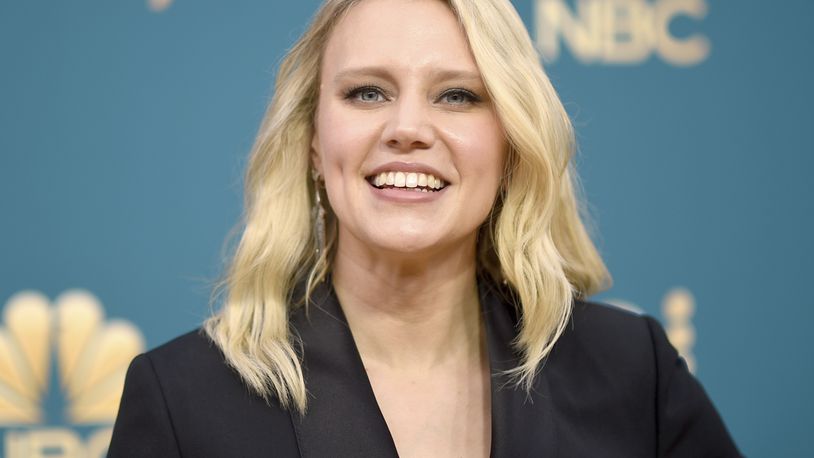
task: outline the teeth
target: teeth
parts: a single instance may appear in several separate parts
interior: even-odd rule
[[[411,188],[416,188],[418,184],[418,175],[415,173],[408,173],[406,176],[406,187]]]
[[[395,176],[394,186],[399,187],[405,187],[406,181],[406,175],[402,172],[397,172],[396,171]]]
[[[443,180],[436,178],[434,175],[414,172],[392,172],[383,172],[373,177],[372,182],[375,186],[380,187],[385,185],[403,188],[410,188],[420,192],[427,192],[430,190],[439,190],[445,186]]]
[[[434,189],[440,189],[445,186],[444,185],[443,181],[434,177],[433,175],[429,175],[428,178],[428,186]]]

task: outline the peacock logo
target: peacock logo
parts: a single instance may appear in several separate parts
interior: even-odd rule
[[[96,457],[105,455],[121,396],[126,372],[130,360],[145,349],[144,337],[135,326],[123,320],[105,320],[104,310],[98,299],[86,290],[70,290],[60,295],[52,304],[46,296],[36,291],[23,291],[12,296],[4,307],[0,329],[0,428],[5,429],[3,449],[6,458],[29,457]]]
[[[171,6],[173,0],[147,0],[147,8],[153,12],[159,13],[162,12]]]

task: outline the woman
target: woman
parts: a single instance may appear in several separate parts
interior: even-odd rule
[[[609,277],[579,218],[569,160],[574,149],[571,125],[538,61],[523,24],[508,1],[434,0],[328,0],[281,66],[272,103],[260,129],[247,172],[245,228],[225,282],[226,302],[203,328],[137,358],[130,366],[109,456],[497,456],[738,456],[718,414],[654,321],[581,300],[606,285]]]

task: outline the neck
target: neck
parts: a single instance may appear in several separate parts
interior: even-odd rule
[[[353,250],[353,244],[343,245],[341,238],[333,265],[333,284],[360,353],[366,364],[375,364],[398,370],[426,371],[451,364],[473,364],[482,359],[482,329],[476,277],[474,240],[462,247],[438,251],[429,257],[407,259],[388,253],[381,254],[366,250]]]

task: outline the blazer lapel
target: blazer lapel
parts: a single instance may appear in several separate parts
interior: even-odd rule
[[[291,415],[302,458],[320,457],[397,457],[396,448],[379,407],[345,317],[328,278],[317,287],[312,296],[307,318],[304,306],[292,314],[291,322],[302,340],[304,377],[308,394],[308,405],[306,415],[302,416],[292,411]]]
[[[395,444],[377,402],[344,314],[328,278],[317,287],[312,295],[308,317],[303,306],[292,314],[291,323],[302,342],[303,370],[309,397],[306,416],[291,414],[301,456],[305,458],[332,456],[339,457],[373,456],[378,457],[398,457]],[[492,429],[491,454],[493,458],[511,458],[525,456],[553,456],[555,438],[548,384],[545,377],[538,376],[531,394],[527,395],[523,388],[510,384],[502,372],[517,366],[519,359],[510,344],[517,334],[517,318],[509,298],[489,280],[479,279],[479,294],[484,317],[491,374]]]
[[[480,299],[484,314],[491,375],[492,427],[491,458],[533,457],[554,456],[556,435],[548,381],[542,370],[535,379],[532,391],[528,395],[523,388],[513,385],[502,372],[516,367],[521,359],[512,348],[511,343],[517,335],[517,315],[509,294],[499,289],[489,280],[479,279]]]

